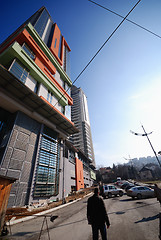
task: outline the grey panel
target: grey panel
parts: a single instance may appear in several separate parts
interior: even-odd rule
[[[8,208],[11,207],[15,206],[15,196],[14,195],[10,195],[8,202],[7,208],[8,206]]]
[[[32,162],[34,151],[34,146],[33,145],[29,145],[28,147],[28,151],[27,152],[25,161],[30,162]]]
[[[24,141],[21,141],[17,140],[15,144],[15,148],[17,148],[21,150],[27,151],[28,146],[28,142]]]
[[[26,192],[22,194],[21,204],[19,205],[23,206],[26,205],[26,195],[27,193]]]
[[[9,147],[6,152],[6,154],[3,160],[2,167],[3,168],[8,168],[9,163],[13,150],[13,148]]]
[[[14,178],[19,179],[20,175],[20,171],[17,171],[9,169],[7,172],[7,176],[10,177]]]
[[[10,140],[9,145],[10,147],[14,147],[15,142],[17,138],[18,132],[18,131],[14,129]]]
[[[22,169],[23,161],[20,161],[15,159],[11,159],[9,166],[10,169],[21,170]]]
[[[31,167],[31,164],[27,162],[24,162],[24,164],[21,176],[20,181],[21,182],[26,182],[27,183],[29,179]]]
[[[26,155],[25,151],[23,151],[18,149],[14,149],[13,153],[12,158],[20,160],[24,161],[23,160],[25,159],[25,155]]]
[[[29,142],[31,145],[35,145],[35,143],[37,139],[37,134],[36,134],[32,132],[30,136]]]
[[[6,175],[6,171],[8,170],[0,168],[0,174],[1,176],[5,176]]]
[[[18,140],[28,143],[29,141],[29,135],[25,134],[26,133],[19,132],[17,138]]]
[[[10,195],[15,195],[18,189],[19,183],[18,182],[14,182],[12,185],[10,193]]]
[[[26,192],[27,186],[26,184],[20,184],[18,190],[17,194],[16,199],[15,205],[17,206],[21,206],[22,196],[23,196],[23,192]]]

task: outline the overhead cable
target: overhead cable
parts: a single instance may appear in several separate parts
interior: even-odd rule
[[[148,32],[159,38],[161,38],[161,36],[159,36],[159,35],[144,27],[140,25],[135,22],[132,21],[128,19],[125,20],[135,25]],[[90,2],[108,11],[122,18],[125,18],[123,16],[105,7],[91,0],[87,0]]]
[[[119,28],[131,13],[135,8],[141,1],[142,0],[139,0],[132,8],[128,13],[119,24],[115,29],[106,40],[95,54],[83,69],[80,73],[75,79],[76,80],[74,80],[72,85],[74,84],[83,73],[92,62],[98,54],[103,48],[106,44],[111,38],[114,34]],[[65,93],[64,93],[55,104],[54,107],[55,107],[57,103],[61,100]],[[67,90],[68,92],[69,87]]]

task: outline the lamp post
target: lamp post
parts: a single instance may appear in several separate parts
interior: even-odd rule
[[[130,130],[130,132],[134,134],[135,135],[142,136],[146,136],[151,147],[158,162],[160,167],[161,167],[161,164],[155,151],[149,138],[148,135],[152,133],[153,132],[148,133],[146,132],[144,127],[142,126],[144,125],[140,126],[143,128],[144,133],[145,134],[142,134],[136,133]]]

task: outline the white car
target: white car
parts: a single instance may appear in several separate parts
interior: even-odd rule
[[[133,187],[127,190],[127,196],[129,196],[133,198],[134,199],[135,197],[139,199],[144,198],[150,197],[154,197],[154,190],[148,187],[142,186],[136,186],[134,187]]]
[[[105,197],[111,198],[109,197],[120,195],[118,196],[123,196],[124,193],[123,190],[116,187],[112,185],[103,185],[103,193],[102,194],[103,198],[107,198]]]

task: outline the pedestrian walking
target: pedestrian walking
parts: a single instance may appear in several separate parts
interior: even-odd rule
[[[95,187],[93,196],[88,199],[87,208],[87,214],[88,224],[91,224],[92,228],[93,240],[98,240],[99,232],[100,231],[102,238],[102,240],[107,240],[107,236],[106,227],[107,224],[107,228],[109,228],[110,224],[109,220],[104,203],[103,199],[100,197],[99,196],[99,191],[97,187],[96,189]],[[106,225],[105,224],[106,222]]]
[[[157,199],[160,203],[161,206],[161,190],[156,183],[155,185],[154,183],[154,194]]]

